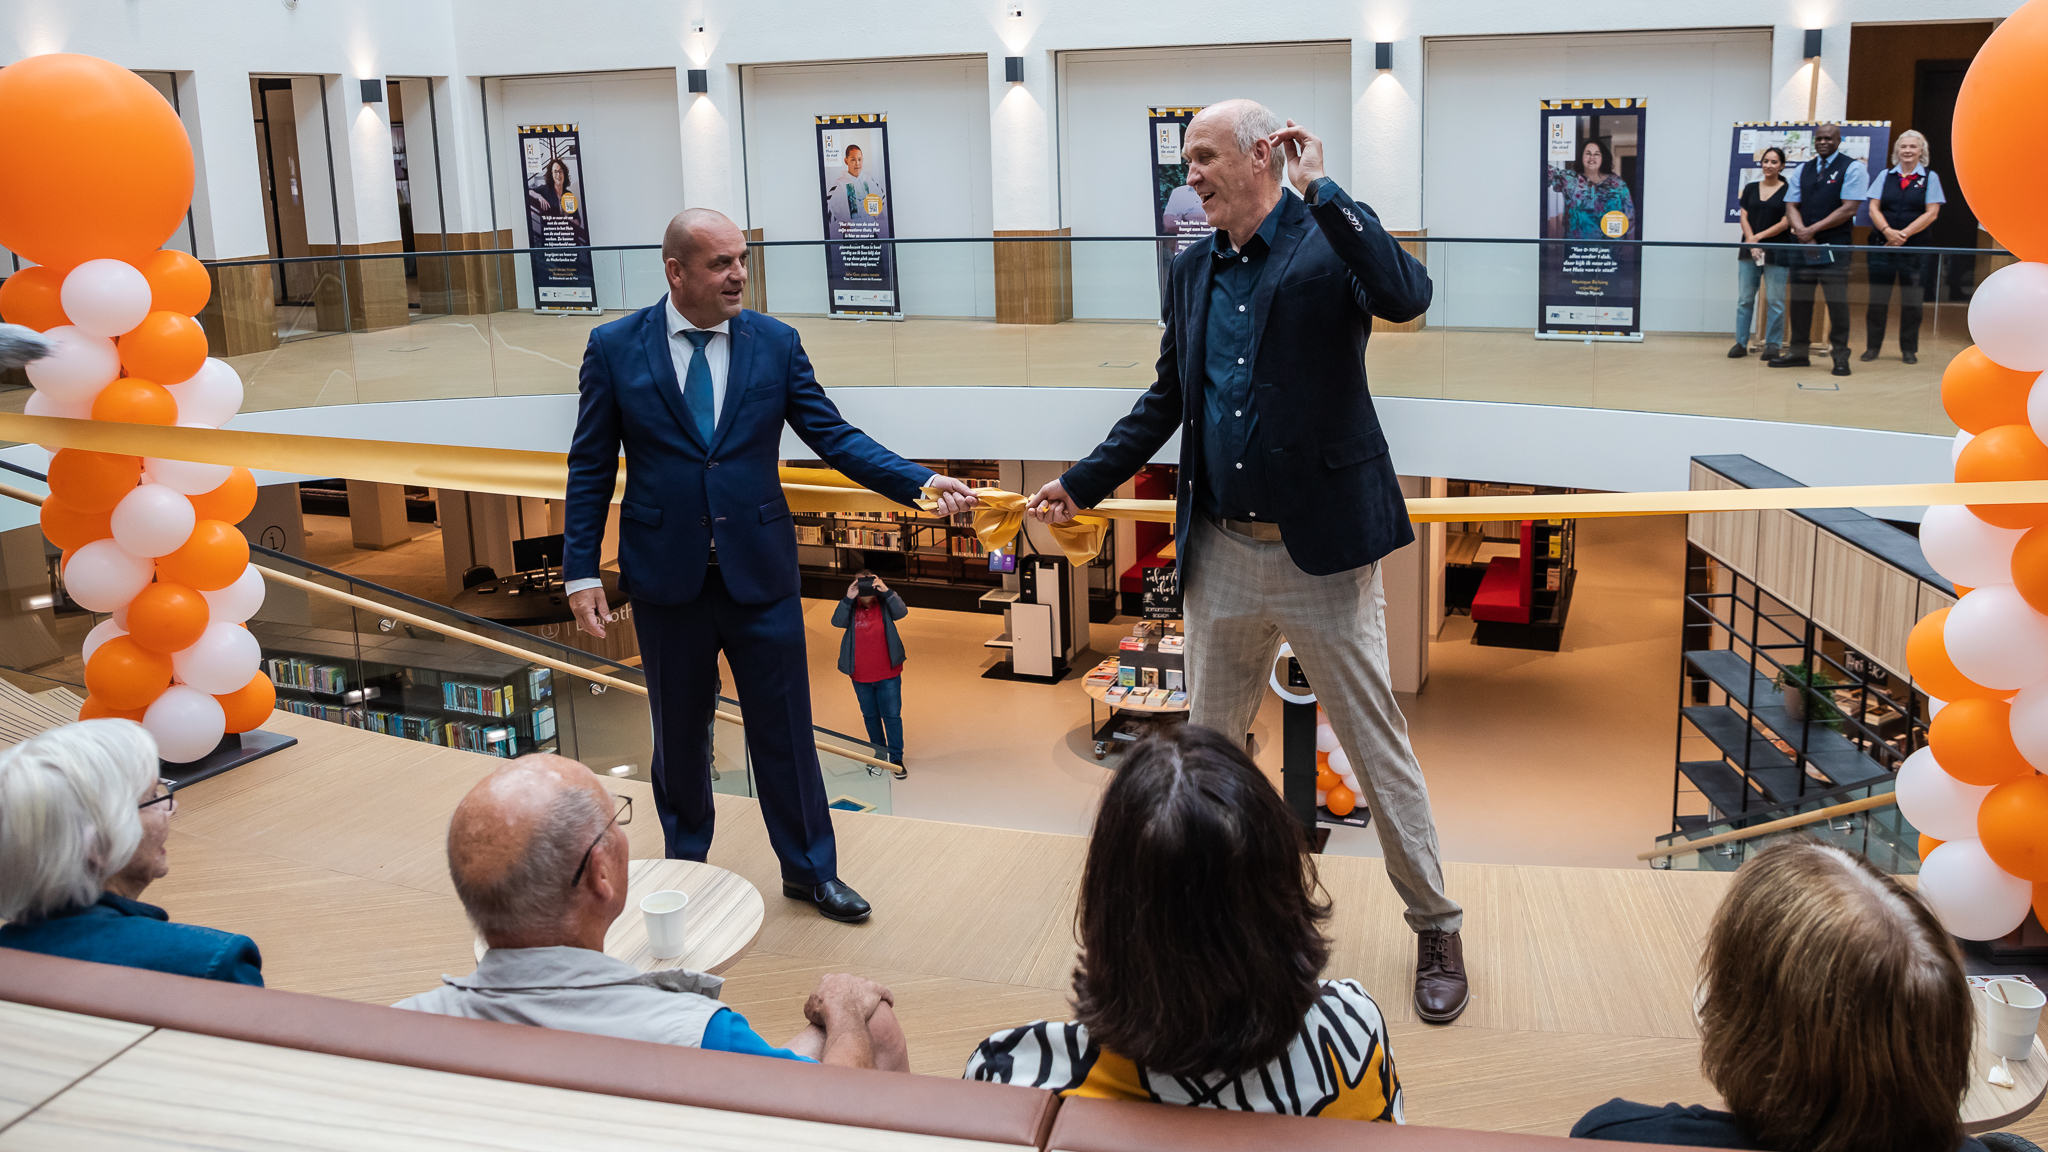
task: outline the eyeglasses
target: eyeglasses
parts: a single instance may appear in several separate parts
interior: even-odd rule
[[[594,850],[614,824],[622,826],[631,824],[632,802],[630,797],[613,794],[613,799],[620,801],[621,805],[612,818],[587,848],[571,881],[571,889],[575,888],[580,882],[580,877],[586,870]]]
[[[176,813],[177,803],[173,790],[177,782],[161,777],[156,784],[157,794],[138,804],[138,809],[145,809],[158,804],[168,804],[167,815]]]

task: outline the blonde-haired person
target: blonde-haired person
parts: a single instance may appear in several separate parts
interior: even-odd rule
[[[204,927],[171,923],[164,910],[136,899],[146,887],[168,873],[166,843],[176,801],[158,775],[156,742],[141,725],[126,720],[98,719],[60,726],[0,752],[0,919],[0,947],[258,986],[263,984],[260,953],[249,937]]]
[[[1900,288],[1899,345],[1904,363],[1915,364],[1925,286],[1933,280],[1936,258],[1910,249],[1928,246],[1927,230],[1937,219],[1946,197],[1939,176],[1928,166],[1932,157],[1926,137],[1916,130],[1906,130],[1892,144],[1892,165],[1871,180],[1869,202],[1871,224],[1867,268],[1870,290],[1866,321],[1866,349],[1859,358],[1866,362],[1878,359],[1884,340],[1893,285]]]
[[[1727,1102],[1727,1112],[1670,1104],[1658,1107],[1616,1099],[1591,1111],[1571,1130],[1572,1137],[1790,1152],[1983,1152],[1985,1145],[1965,1136],[1958,1111],[1969,1082],[1975,1017],[1961,957],[1950,935],[1915,894],[1862,858],[1834,847],[1804,840],[1769,847],[1742,866],[1714,918],[1702,957],[1698,1005],[1702,1071]]]

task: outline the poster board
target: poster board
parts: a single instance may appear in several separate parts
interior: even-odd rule
[[[814,116],[818,152],[821,204],[826,241],[894,239],[892,182],[889,163],[887,113]],[[895,244],[879,243],[828,243],[825,247],[829,315],[834,317],[902,319]]]
[[[1644,98],[1573,98],[1540,101],[1539,237],[1538,312],[1535,336],[1540,339],[1641,341],[1641,246],[1604,242],[1643,239],[1645,103]]]
[[[1816,157],[1812,145],[1813,130],[1823,123],[1836,123],[1842,130],[1842,152],[1864,162],[1871,177],[1889,165],[1890,121],[1796,121],[1792,122],[1736,122],[1732,130],[1724,218],[1727,223],[1739,223],[1741,189],[1761,179],[1760,157],[1764,149],[1775,146],[1784,150],[1786,157],[1785,179],[1793,179],[1796,167]],[[1858,208],[1854,224],[1869,226],[1867,206]]]
[[[1208,222],[1199,197],[1186,183],[1188,166],[1180,151],[1187,124],[1202,110],[1202,106],[1149,107],[1147,111],[1151,162],[1154,235],[1160,238],[1157,244],[1157,268],[1162,302],[1166,296],[1169,272],[1173,259],[1189,246],[1206,240],[1216,230]]]
[[[536,314],[602,312],[595,299],[595,281],[580,155],[580,136],[577,124],[519,125],[517,131],[522,165],[527,224]]]

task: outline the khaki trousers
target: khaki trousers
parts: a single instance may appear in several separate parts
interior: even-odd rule
[[[1389,878],[1406,904],[1406,920],[1413,930],[1459,931],[1463,910],[1445,894],[1438,843],[1423,775],[1408,740],[1405,721],[1395,702],[1389,675],[1381,576],[1378,563],[1328,576],[1308,576],[1293,563],[1281,541],[1254,540],[1197,515],[1191,525],[1192,544],[1183,572],[1191,720],[1239,740],[1248,732],[1266,691],[1268,677],[1283,638],[1290,644],[1356,773],[1382,847]]]

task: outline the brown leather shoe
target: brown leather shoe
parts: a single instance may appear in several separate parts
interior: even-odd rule
[[[1456,1019],[1468,1005],[1470,997],[1459,933],[1425,930],[1418,934],[1418,959],[1414,1000],[1419,1017],[1427,1023],[1446,1024]]]

